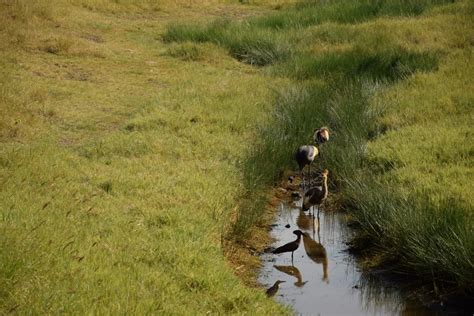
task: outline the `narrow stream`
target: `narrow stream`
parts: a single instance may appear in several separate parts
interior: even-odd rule
[[[284,281],[275,295],[275,300],[292,307],[296,314],[313,315],[437,315],[433,310],[427,310],[418,304],[405,300],[402,295],[397,289],[377,280],[377,278],[361,273],[355,258],[347,252],[346,242],[350,239],[351,229],[347,227],[342,214],[338,213],[326,213],[321,210],[318,234],[318,220],[301,211],[301,200],[296,203],[282,202],[279,206],[271,234],[275,241],[272,246],[276,247],[297,239],[293,232],[298,229],[306,233],[294,255],[293,265],[291,258],[291,253],[275,254],[265,252],[262,256],[263,266],[260,273],[259,282],[269,288],[278,280]]]

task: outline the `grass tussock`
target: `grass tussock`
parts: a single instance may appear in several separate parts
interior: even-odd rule
[[[309,56],[303,56],[294,60],[293,62],[285,66],[284,72],[300,80],[306,80],[315,77],[323,78],[334,77],[351,78],[358,77],[381,81],[393,81],[404,78],[418,71],[431,71],[436,69],[438,62],[437,54],[432,52],[413,52],[400,47],[394,47],[386,46],[372,51],[368,50],[364,47],[357,47],[345,52],[337,52],[327,53],[317,58]]]
[[[203,43],[208,42],[214,43],[225,47],[233,57],[240,61],[253,65],[260,66],[264,66],[284,59],[289,56],[290,50],[285,41],[280,35],[270,31],[262,29],[255,29],[244,23],[237,24],[229,20],[217,20],[207,25],[197,24],[179,24],[169,26],[163,37],[164,42],[177,42],[190,41]]]
[[[425,0],[419,1],[413,0],[403,1],[393,0],[383,1],[373,0],[367,1],[363,0],[351,1],[342,1],[336,0],[323,3],[315,1],[307,1],[297,4],[294,9],[285,11],[280,14],[276,14],[259,18],[250,22],[259,27],[276,29],[303,28],[328,22],[334,22],[343,24],[350,23],[361,23],[378,17],[405,16],[416,16],[437,5],[450,3],[453,1],[445,0]]]
[[[372,252],[382,259],[380,263],[390,263],[395,272],[419,274],[427,282],[443,287],[446,292],[472,293],[473,249],[472,245],[472,186],[468,176],[472,174],[472,147],[467,137],[472,134],[465,117],[472,115],[471,73],[472,56],[471,45],[462,34],[473,34],[465,25],[472,25],[469,15],[473,8],[468,2],[434,1],[330,1],[301,4],[273,15],[252,19],[243,23],[226,23],[217,29],[212,24],[197,26],[171,26],[165,36],[168,41],[209,41],[228,48],[231,39],[262,34],[271,39],[274,47],[283,40],[291,52],[269,62],[271,74],[296,79],[294,87],[281,91],[269,121],[260,128],[260,140],[250,151],[244,166],[245,199],[233,230],[233,236],[244,236],[251,226],[259,223],[266,200],[266,189],[275,183],[285,169],[294,168],[293,151],[303,143],[309,143],[313,128],[324,125],[331,126],[331,142],[323,146],[318,166],[330,169],[332,191],[337,190],[360,227],[360,240],[370,240]]]

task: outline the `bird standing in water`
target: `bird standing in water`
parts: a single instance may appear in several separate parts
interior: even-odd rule
[[[297,239],[284,245],[277,248],[273,251],[273,254],[278,254],[287,252],[291,252],[292,264],[293,262],[293,252],[298,249],[303,233],[301,230],[296,230],[292,232],[297,236]]]
[[[297,161],[300,171],[301,177],[303,180],[303,187],[304,185],[303,170],[306,165],[309,165],[309,173],[311,176],[311,164],[319,153],[319,151],[317,147],[312,145],[303,145],[298,148],[295,154],[295,160]]]
[[[278,280],[274,283],[275,284],[266,290],[266,294],[268,297],[272,297],[273,296],[277,293],[279,289],[279,285],[280,283],[284,283],[285,281]]]
[[[327,182],[328,175],[328,171],[326,168],[322,173],[323,182],[321,186],[317,186],[312,188],[305,192],[303,200],[303,205],[302,207],[303,211],[307,211],[311,206],[318,205],[318,220],[319,218],[320,206],[324,201],[327,197],[328,193]],[[314,216],[314,211],[313,214]]]

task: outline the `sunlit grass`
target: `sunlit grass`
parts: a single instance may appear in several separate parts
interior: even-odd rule
[[[403,272],[415,272],[431,281],[445,282],[467,292],[472,290],[472,154],[470,117],[472,113],[472,5],[467,1],[448,5],[446,1],[380,1],[375,8],[371,2],[334,1],[305,7],[291,6],[277,0],[249,6],[230,1],[140,1],[63,0],[51,1],[0,1],[1,34],[0,63],[0,209],[0,309],[5,312],[28,313],[159,313],[170,314],[239,313],[274,314],[286,312],[258,290],[248,289],[235,277],[224,256],[221,244],[222,233],[236,239],[245,237],[252,225],[259,224],[267,199],[267,190],[286,168],[295,168],[292,158],[296,146],[310,142],[313,129],[325,124],[331,127],[331,141],[323,147],[319,166],[330,168],[332,190],[338,189],[376,251]],[[276,15],[261,17],[270,7],[283,9]],[[208,25],[209,17],[223,14],[222,18]],[[252,14],[259,18],[243,19]]]
[[[273,15],[252,19],[243,23],[227,22],[219,28],[212,24],[176,26],[169,28],[165,36],[172,41],[193,40],[199,42],[213,42],[227,48],[229,41],[242,38],[242,31],[250,35],[265,34],[275,48],[283,43],[292,48],[291,53],[269,59],[269,73],[296,79],[295,86],[279,94],[271,119],[261,127],[259,144],[251,150],[244,166],[246,198],[233,231],[235,238],[242,238],[252,225],[258,224],[267,200],[266,189],[279,179],[282,170],[295,168],[292,152],[301,144],[310,142],[313,129],[322,125],[329,125],[332,133],[331,142],[323,147],[319,165],[331,171],[332,188],[341,191],[340,197],[361,226],[361,234],[371,240],[373,249],[386,262],[392,263],[395,271],[416,273],[434,284],[445,282],[460,292],[472,291],[473,252],[471,231],[473,227],[472,208],[472,147],[469,139],[472,135],[468,117],[472,115],[471,75],[472,55],[467,34],[472,34],[467,20],[472,8],[466,1],[450,6],[448,1],[402,2],[398,1],[358,2],[331,1],[304,5]]]
[[[262,290],[247,288],[234,274],[223,253],[221,233],[238,201],[241,185],[240,165],[248,145],[255,137],[254,127],[270,107],[273,93],[270,88],[282,84],[284,80],[267,78],[250,66],[238,63],[223,50],[210,44],[181,46],[165,45],[158,39],[164,25],[160,18],[152,21],[124,15],[130,7],[133,14],[153,14],[145,9],[157,2],[64,1],[46,2],[14,1],[1,3],[6,33],[1,52],[0,125],[0,236],[0,313],[75,313],[174,314],[237,313],[282,314],[287,310],[267,298]],[[206,15],[195,11],[192,7],[176,6],[180,11],[168,16],[167,22],[180,18],[178,13],[184,11],[198,19],[207,19]],[[238,14],[254,14],[264,9],[239,5],[227,8]]]

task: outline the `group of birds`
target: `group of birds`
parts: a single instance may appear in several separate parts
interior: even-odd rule
[[[322,180],[321,185],[312,186],[311,175],[311,164],[320,153],[319,147],[329,140],[329,129],[326,127],[322,127],[314,131],[314,141],[317,146],[313,145],[304,145],[299,147],[295,154],[295,159],[299,167],[300,175],[302,184],[302,188],[304,192],[302,206],[303,213],[309,210],[314,206],[317,206],[318,212],[318,230],[319,228],[319,214],[321,205],[327,197],[328,193],[327,179],[329,173],[327,169],[323,170],[321,174]],[[315,241],[306,233],[299,230],[294,230],[293,233],[297,236],[296,240],[289,242],[273,250],[272,253],[277,254],[291,252],[292,266],[294,253],[298,248],[303,237],[305,249],[309,257],[319,263],[326,259],[325,279],[327,276],[327,261],[326,252],[323,246],[319,243]],[[279,290],[279,285],[285,281],[277,280],[273,286],[268,289],[266,293],[269,297],[274,295]],[[308,166],[309,179],[306,182],[303,171]],[[312,216],[314,219],[314,210]]]

